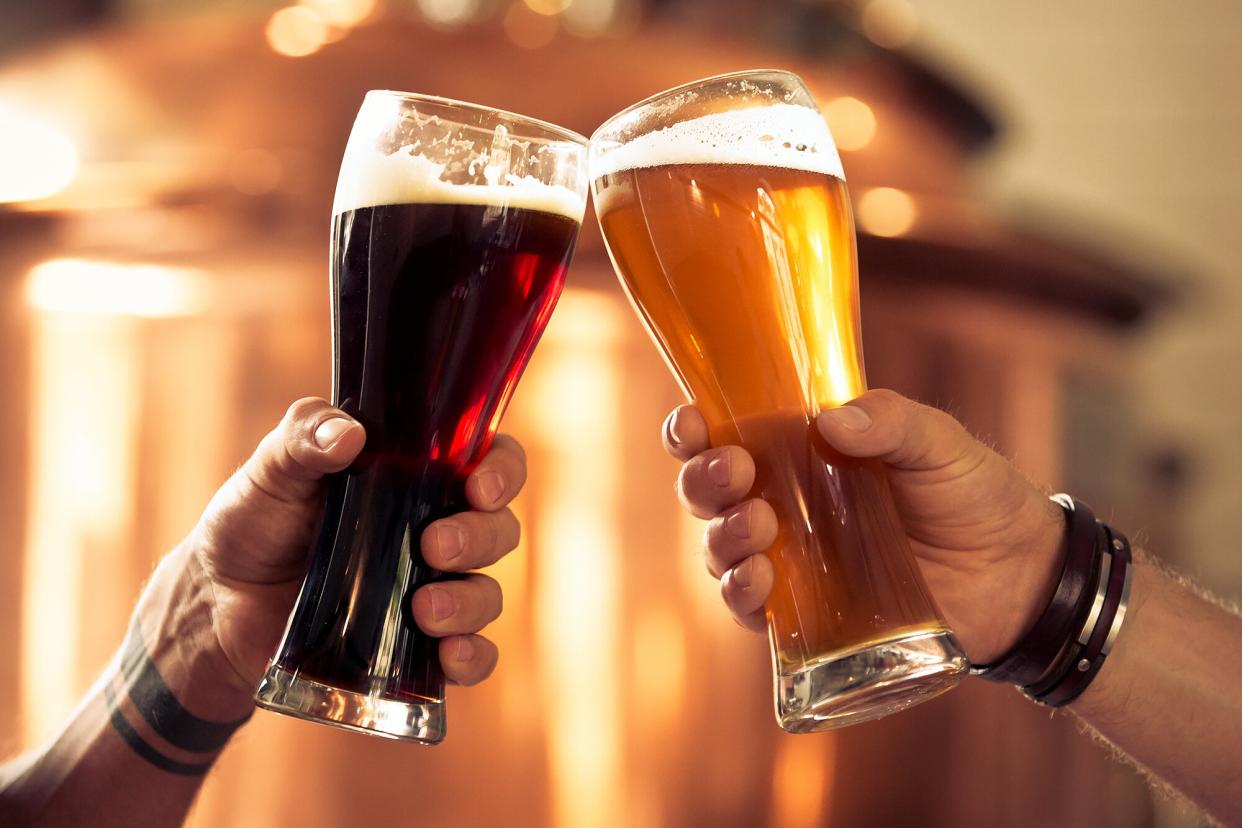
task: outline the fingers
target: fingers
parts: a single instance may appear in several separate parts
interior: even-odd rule
[[[707,553],[706,561],[709,572],[718,580],[729,569],[750,556],[765,550],[775,542],[778,530],[777,519],[774,511],[770,505],[762,500],[751,499],[717,516],[710,521],[704,535],[704,543]]]
[[[937,409],[914,402],[890,390],[880,389],[870,391],[843,406],[822,412],[817,421],[820,433],[834,448],[849,456],[878,458],[893,467],[914,471],[945,469],[977,458],[988,449],[977,441],[950,415]]]
[[[690,459],[681,469],[677,484],[679,497],[684,507],[697,517],[705,519],[713,517],[742,499],[754,483],[755,467],[751,456],[742,448],[735,446],[726,446],[701,452]]]
[[[362,449],[365,442],[365,433],[362,425],[320,398],[304,398],[293,404],[275,429],[263,438],[254,454],[244,463],[243,472],[255,487],[278,501],[297,502],[314,496],[318,492],[317,483],[325,474],[345,469]]]
[[[520,526],[516,517],[507,507],[495,512],[471,512],[461,513],[432,523],[423,533],[420,543],[424,558],[432,567],[444,571],[463,571],[485,567],[494,563],[517,546],[520,539]]]
[[[461,635],[443,638],[439,643],[439,658],[446,678],[453,683],[465,686],[474,685],[489,677],[496,667],[499,655],[498,649],[494,643],[480,635]]]
[[[754,632],[766,631],[766,619],[763,608],[774,582],[774,570],[770,560],[764,555],[751,555],[726,572],[721,581],[722,597],[737,622],[745,628]]]
[[[412,606],[415,621],[424,633],[441,638],[438,645],[439,659],[446,678],[454,683],[468,686],[482,681],[492,674],[498,660],[498,649],[494,643],[476,633],[499,616],[502,609],[502,596],[499,584],[487,575],[471,574],[461,580],[440,582],[422,587],[413,595]]]
[[[448,580],[426,585],[416,591],[412,599],[413,616],[420,629],[428,635],[439,637],[477,632],[500,616],[503,602],[500,586],[492,577],[477,573],[472,573],[459,580]]]
[[[664,422],[662,430],[662,442],[666,451],[680,461],[686,461],[709,447],[709,437],[706,423],[698,409],[691,405],[682,405],[672,411]]]
[[[467,498],[474,508],[486,511],[495,511],[501,509],[517,495],[526,480],[526,465],[525,452],[517,441],[510,436],[501,434],[496,436],[488,453],[469,476],[466,483]]]

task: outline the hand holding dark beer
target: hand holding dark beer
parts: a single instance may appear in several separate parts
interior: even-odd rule
[[[833,449],[851,458],[878,458],[884,465],[909,542],[936,602],[974,663],[987,663],[1008,650],[1031,627],[1056,583],[1064,525],[1062,511],[1005,459],[975,439],[952,416],[886,390],[872,390],[842,407],[825,411],[815,425]],[[754,483],[754,461],[738,446],[709,447],[706,425],[694,406],[682,406],[671,413],[662,432],[666,451],[684,462],[677,487],[684,506],[699,518],[711,519],[704,536],[708,570],[720,580],[724,600],[741,625],[758,632],[765,628],[763,606],[773,583],[773,566],[762,553],[776,538],[777,522],[772,508],[761,500],[746,498]]]
[[[231,669],[223,678],[248,700],[277,645],[306,570],[307,554],[322,501],[323,475],[345,469],[361,451],[366,438],[361,425],[321,399],[307,398],[294,403],[280,424],[262,440],[255,453],[216,494],[188,540],[192,565],[200,567],[211,596],[211,625],[221,654]],[[475,509],[433,522],[421,536],[421,550],[428,563],[441,571],[464,572],[493,563],[516,546],[520,527],[507,505],[525,482],[525,455],[516,441],[501,434],[466,482],[466,496]],[[477,683],[491,674],[499,655],[494,644],[476,633],[500,614],[502,601],[499,584],[487,575],[472,573],[461,579],[425,585],[412,595],[412,617],[426,634],[439,637],[439,657],[447,679],[466,685]]]

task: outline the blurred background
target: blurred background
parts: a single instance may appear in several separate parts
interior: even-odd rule
[[[6,534],[0,565],[0,748],[10,756],[48,737],[110,657],[152,564],[186,532],[213,491],[297,396],[328,393],[327,227],[336,167],[363,91],[387,87],[463,98],[548,119],[586,133],[619,108],[680,81],[764,65],[792,68],[811,84],[841,147],[859,221],[864,326],[869,380],[949,409],[1038,479],[1080,495],[1175,566],[1230,600],[1242,597],[1242,446],[1235,429],[1242,398],[1242,284],[1236,277],[1242,213],[1240,5],[1229,0],[1018,4],[962,0],[309,0],[295,5],[239,0],[51,0],[0,6],[0,410],[0,523]],[[524,547],[497,567],[507,611],[492,631],[504,654],[492,681],[451,694],[448,742],[430,750],[335,731],[260,712],[223,755],[190,819],[193,826],[432,824],[451,826],[1192,826],[1199,817],[1160,798],[1067,720],[1034,708],[1010,690],[972,683],[886,721],[828,734],[788,737],[773,724],[766,643],[728,622],[696,549],[701,526],[679,513],[670,490],[676,467],[658,450],[658,425],[679,394],[619,292],[590,215],[566,292],[504,424],[529,447],[532,480],[518,504]]]

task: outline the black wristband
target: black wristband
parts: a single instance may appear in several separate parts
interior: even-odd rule
[[[1099,531],[1095,517],[1087,506],[1065,495],[1056,495],[1051,498],[1063,508],[1067,522],[1065,559],[1057,586],[1049,603],[1032,628],[1010,651],[992,664],[972,667],[972,674],[996,682],[1017,684],[1023,686],[1036,685],[1053,673],[1065,661],[1068,649],[1091,610],[1098,573],[1103,555],[1098,538]]]
[[[1132,559],[1129,541],[1123,534],[1101,523],[1106,560],[1110,562],[1107,575],[1101,575],[1101,587],[1106,589],[1106,596],[1097,619],[1080,634],[1077,642],[1081,647],[1066,670],[1052,685],[1037,692],[1025,690],[1034,700],[1047,706],[1058,707],[1070,703],[1080,695],[1095,678],[1116,639],[1127,610],[1132,577]]]

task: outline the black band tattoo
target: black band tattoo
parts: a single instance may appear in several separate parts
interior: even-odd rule
[[[151,765],[171,773],[187,776],[199,776],[205,774],[210,768],[213,762],[186,763],[170,759],[159,752],[144,740],[140,734],[132,727],[122,712],[112,686],[109,682],[105,687],[105,696],[110,714],[110,723],[131,749]]]
[[[194,753],[214,753],[224,746],[233,733],[250,719],[250,715],[231,722],[218,722],[201,719],[185,709],[165,682],[151,658],[138,625],[133,624],[122,651],[120,675],[133,706],[152,731],[169,744],[179,749]],[[211,762],[185,763],[168,758],[144,740],[121,711],[117,695],[110,683],[104,687],[111,724],[126,743],[146,761],[166,771],[183,775],[201,775],[209,769]]]

